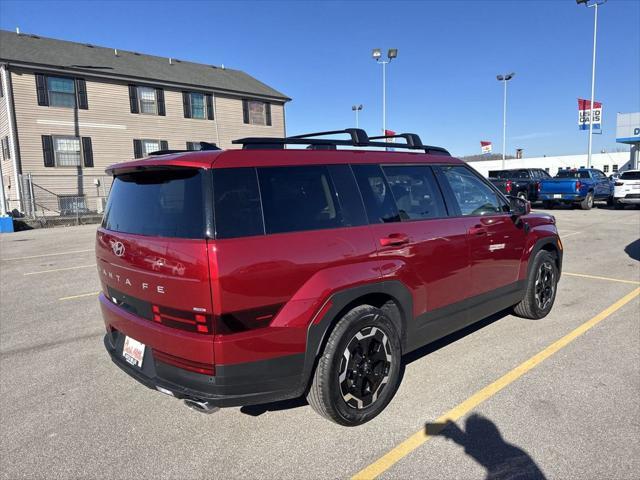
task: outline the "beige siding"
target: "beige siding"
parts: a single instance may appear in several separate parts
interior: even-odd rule
[[[5,197],[8,201],[7,208],[10,210],[18,207],[17,202],[17,194],[15,184],[15,179],[13,167],[13,158],[5,158],[4,153],[0,149],[0,164],[5,192]],[[0,80],[2,83],[2,89],[3,95],[0,99],[0,138],[9,137],[10,149],[12,146],[10,131],[10,121],[7,108],[8,106],[8,75],[3,66],[0,70]]]
[[[150,139],[167,140],[171,149],[186,149],[186,141],[205,141],[216,142],[223,148],[232,148],[231,139],[247,136],[284,136],[284,108],[282,104],[272,104],[272,127],[244,125],[242,113],[242,99],[214,93],[216,121],[185,119],[183,115],[182,96],[181,90],[165,88],[166,116],[130,114],[128,84],[107,80],[94,80],[86,78],[89,110],[77,110],[78,135],[92,137],[95,168],[82,168],[86,175],[102,174],[108,165],[133,158],[133,139]],[[23,173],[55,175],[66,175],[75,173],[76,168],[44,168],[41,135],[74,135],[76,121],[73,109],[37,106],[35,75],[31,72],[23,71],[12,74],[19,140]]]

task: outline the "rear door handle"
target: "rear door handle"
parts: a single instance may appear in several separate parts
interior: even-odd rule
[[[405,244],[409,243],[409,238],[406,234],[393,233],[386,237],[380,239],[380,245],[384,247],[385,246],[396,246]]]
[[[487,232],[486,228],[480,225],[478,225],[471,227],[468,231],[469,235],[477,235],[475,236],[485,235]]]

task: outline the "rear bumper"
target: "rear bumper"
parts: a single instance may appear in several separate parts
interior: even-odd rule
[[[540,201],[570,202],[578,202],[583,201],[585,197],[578,193],[573,194],[569,193],[556,194],[550,193],[539,193],[537,200]]]
[[[615,197],[615,201],[619,203],[628,204],[640,204],[640,196],[630,196],[635,194],[633,194],[622,197]]]
[[[189,371],[155,359],[153,349],[159,347],[153,343],[152,335],[145,336],[138,324],[144,321],[150,329],[156,327],[148,321],[140,320],[127,312],[119,312],[118,308],[101,295],[101,305],[108,331],[104,338],[104,345],[113,362],[126,373],[147,387],[164,393],[169,392],[176,398],[185,399],[205,400],[218,407],[226,407],[266,403],[301,396],[304,390],[303,373],[305,354],[286,355],[263,360],[227,365],[214,365],[215,371],[213,376]],[[141,367],[130,365],[121,354],[127,333],[143,343],[147,342]],[[185,338],[168,338],[166,342],[184,342]],[[210,343],[210,350],[214,349],[212,337],[206,337]]]

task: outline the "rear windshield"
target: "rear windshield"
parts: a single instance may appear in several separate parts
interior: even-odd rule
[[[559,171],[555,177],[556,178],[571,178],[584,179],[588,179],[590,178],[589,173],[588,171]]]
[[[530,177],[528,170],[505,170],[503,171],[489,171],[489,178],[504,179],[529,179]]]
[[[203,206],[203,175],[199,169],[182,169],[180,170],[160,170],[130,173],[117,176],[114,181],[104,215],[102,226],[110,231],[160,237],[205,238],[205,214]]]
[[[629,172],[625,172],[621,174],[620,179],[623,180],[640,180],[640,171],[631,171]]]

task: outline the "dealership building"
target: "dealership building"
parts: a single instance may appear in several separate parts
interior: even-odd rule
[[[99,215],[112,180],[104,175],[105,168],[110,164],[144,156],[150,152],[166,149],[199,149],[201,142],[213,143],[223,148],[235,148],[231,140],[249,136],[285,136],[285,104],[291,98],[240,70],[82,43],[77,43],[0,30],[0,171],[9,210],[42,214],[56,214],[91,211]]]
[[[592,167],[600,170],[608,175],[618,172],[640,168],[640,112],[634,113],[617,113],[617,123],[616,142],[623,144],[630,145],[630,152],[601,153],[592,154]],[[542,168],[554,176],[560,169],[585,167],[587,163],[587,153],[577,155],[551,156],[525,158],[521,157],[505,160],[505,169],[522,168]],[[502,160],[484,160],[479,158],[467,162],[486,177],[489,171],[502,169]]]

